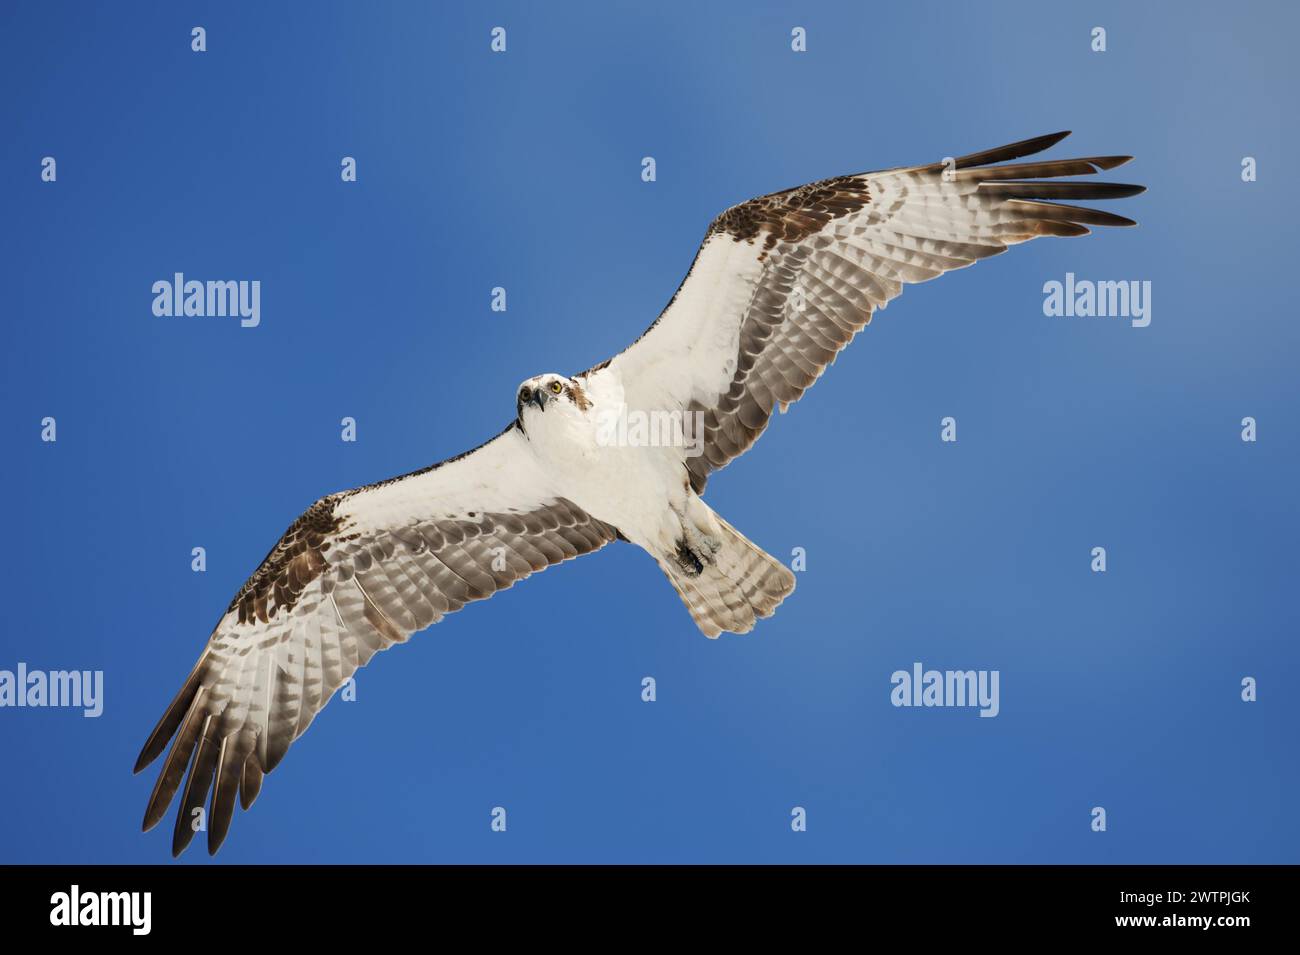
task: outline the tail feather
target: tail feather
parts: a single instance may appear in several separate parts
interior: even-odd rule
[[[760,549],[714,512],[714,517],[721,532],[721,544],[716,553],[708,557],[696,554],[697,560],[684,560],[676,553],[659,557],[658,562],[690,612],[700,630],[708,637],[717,638],[721,632],[746,633],[753,629],[757,619],[769,617],[795,586],[794,574],[775,558]]]

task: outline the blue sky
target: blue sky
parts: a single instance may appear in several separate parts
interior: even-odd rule
[[[0,862],[160,862],[169,858],[170,824],[138,833],[154,772],[131,776],[133,759],[233,593],[290,521],[317,496],[422,466],[480,443],[513,416],[515,385],[536,372],[580,370],[622,348],[652,320],[679,282],[712,215],[745,198],[829,175],[931,161],[1063,128],[1076,130],[1051,156],[1133,153],[1137,161],[1105,177],[1151,188],[1111,207],[1142,226],[1032,245],[903,293],[748,455],[711,480],[706,500],[773,555],[808,554],[795,595],[751,635],[705,641],[649,558],[625,544],[548,572],[450,618],[360,672],[355,702],[333,701],[237,820],[217,862],[1297,862],[1295,541],[1300,534],[1292,189],[1295,7],[1282,4],[647,4],[18,4],[0,12],[2,264],[4,269],[3,488],[7,519],[0,667],[103,670],[105,713],[1,708]],[[153,316],[151,284],[173,275],[261,281],[261,324]],[[1000,713],[892,707],[890,675],[919,661],[928,667],[1000,671]],[[1044,316],[1042,285],[1065,277],[1152,282],[1152,323]],[[358,182],[340,182],[341,157],[357,157]],[[507,52],[489,52],[491,27],[507,28]],[[943,416],[958,420],[956,444],[938,440]],[[507,807],[508,832],[489,830],[492,807]],[[358,442],[339,441],[341,417],[358,421]],[[508,289],[508,312],[489,310],[492,287]],[[807,28],[808,52],[790,51],[792,27]],[[206,27],[208,52],[190,51],[193,26]],[[192,547],[207,548],[207,572],[190,571]],[[57,182],[40,181],[43,156],[57,158]],[[1106,547],[1108,571],[1090,572],[1093,547]],[[1107,52],[1090,50],[1092,27],[1107,28]],[[1240,180],[1244,156],[1257,158],[1258,182]],[[57,419],[57,443],[39,440],[44,417]],[[790,830],[793,806],[807,809],[807,832]],[[1245,676],[1258,680],[1258,702],[1240,700]],[[640,700],[645,675],[658,680],[657,702]],[[656,158],[657,182],[640,180],[643,156]],[[1258,441],[1240,440],[1244,416],[1258,421]],[[1090,830],[1094,806],[1107,809],[1107,832]],[[208,863],[199,844],[182,861]]]

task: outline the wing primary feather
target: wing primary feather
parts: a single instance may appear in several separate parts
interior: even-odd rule
[[[198,660],[184,683],[173,699],[144,744],[133,769],[133,773],[138,773],[152,762],[163,750],[190,709],[192,700],[199,686],[209,655],[206,650]]]
[[[207,846],[209,855],[214,855],[227,836],[235,808],[237,794],[241,784],[244,766],[253,743],[251,730],[244,729],[226,737],[222,741],[216,776],[212,791],[211,807],[209,812]]]
[[[246,811],[251,808],[260,793],[263,777],[262,769],[259,763],[259,758],[256,752],[251,752],[245,761],[242,773],[240,787],[240,805]]]
[[[1107,226],[1134,226],[1138,224],[1133,220],[1100,210],[1056,203],[1017,199],[1005,200],[1004,208],[1024,211],[1029,219],[1060,220],[1080,224]]]
[[[212,780],[217,754],[217,746],[211,735],[213,724],[218,717],[210,712],[205,718],[181,799],[178,805],[173,836],[172,855],[176,858],[190,844],[196,831],[192,824],[194,810],[201,808],[206,799]]]
[[[1016,159],[1044,151],[1070,135],[1070,130],[1035,137],[983,151],[956,158],[953,163],[957,169],[985,165]]]
[[[196,742],[199,727],[198,714],[202,711],[208,688],[200,686],[195,693],[184,720],[156,781],[147,806],[142,826],[143,832],[152,829],[162,818],[182,781]]]
[[[1044,199],[1102,199],[1125,198],[1146,192],[1146,187],[1141,185],[1103,182],[1056,182],[1003,181],[980,183],[979,193],[997,196]]]
[[[1104,156],[1073,159],[1043,160],[1033,163],[972,167],[957,171],[954,176],[955,181],[985,181],[990,180],[1048,178],[1067,176],[1088,175],[1116,168],[1132,160],[1133,156]]]
[[[224,789],[229,787],[230,779],[229,764],[233,757],[234,737],[227,735],[221,739],[215,764],[215,773],[211,791],[211,797],[206,824],[209,855],[213,854],[228,831],[230,815],[227,811],[227,805],[233,813],[233,799],[224,798],[222,794]]]

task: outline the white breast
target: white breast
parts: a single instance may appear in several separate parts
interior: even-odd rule
[[[622,389],[615,376],[600,371],[587,380],[587,393],[593,405],[585,413],[566,400],[550,401],[544,413],[534,410],[525,417],[525,434],[541,469],[559,492],[592,515],[618,528],[629,540],[642,545],[658,541],[664,528],[672,524],[670,504],[679,503],[686,496],[683,448],[646,443],[639,432],[617,424],[626,418]]]

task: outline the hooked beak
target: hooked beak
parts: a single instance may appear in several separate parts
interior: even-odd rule
[[[547,400],[547,394],[542,388],[534,389],[530,402],[537,406],[540,410],[544,412],[545,404]]]

